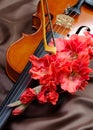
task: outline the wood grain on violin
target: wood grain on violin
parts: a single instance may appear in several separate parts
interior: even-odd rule
[[[17,41],[10,46],[7,51],[7,64],[6,69],[7,73],[12,80],[15,81],[16,81],[22,71],[27,63],[29,59],[29,56],[34,53],[34,52],[38,46],[40,42],[43,38],[42,17],[41,3],[39,3],[37,9],[37,11],[34,15],[33,13],[32,25],[37,31],[34,33],[29,35],[23,34],[23,36]],[[61,35],[65,36],[69,33],[70,34],[75,33],[77,29],[81,26],[87,26],[91,27],[93,23],[93,9],[86,5],[86,4],[82,4],[81,11],[79,16],[74,10],[68,14],[67,17],[62,15],[61,16],[59,19],[58,15],[59,17],[59,14],[64,14],[64,10],[66,9],[68,5],[72,6],[76,4],[79,1],[77,0],[72,0],[74,1],[66,0],[65,1],[59,0],[47,0],[48,2],[49,10],[51,15],[53,27],[54,32],[56,32]],[[69,26],[72,24],[72,27],[71,27],[66,26],[68,21],[64,22],[64,26],[60,23],[60,19],[61,20],[62,23],[62,19],[69,19],[69,21],[72,21]],[[48,23],[49,23],[48,19],[47,14],[45,3],[44,2],[44,7],[45,11],[46,21],[47,31],[49,31],[49,27]],[[72,14],[70,18],[68,15]],[[85,1],[83,0],[79,0],[83,2],[82,3]],[[58,21],[57,22],[57,17],[58,17]],[[59,22],[58,24],[56,23]],[[73,13],[74,12],[74,15]]]

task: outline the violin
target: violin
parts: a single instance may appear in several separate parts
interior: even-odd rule
[[[48,7],[50,12],[52,24],[53,26],[53,30],[56,34],[55,36],[56,38],[58,33],[59,34],[62,36],[66,37],[68,33],[71,34],[75,33],[76,30],[81,26],[87,26],[91,27],[93,19],[93,10],[85,5],[85,1],[83,0],[72,0],[74,1],[65,0],[65,2],[60,0],[55,0],[55,2],[52,0],[47,0],[48,2]],[[43,38],[43,28],[42,21],[43,23],[42,16],[41,2],[39,2],[37,9],[37,11],[34,15],[33,13],[32,23],[32,27],[36,30],[35,33],[29,35],[25,34],[8,48],[6,56],[7,65],[6,66],[6,71],[9,77],[14,81],[16,81],[26,65],[29,60],[29,56],[34,53]],[[45,16],[46,32],[49,32],[49,22],[47,10],[45,5],[46,5],[45,1],[43,1],[44,3]],[[91,5],[92,4],[88,1],[90,0],[86,0],[86,4],[87,3]],[[69,6],[70,4],[71,8]],[[68,4],[68,8],[67,6]],[[92,3],[93,5],[93,2]]]
[[[38,30],[34,33],[29,35],[23,34],[23,36],[17,41],[10,46],[7,51],[7,58],[6,56],[7,63],[6,70],[9,77],[14,81],[16,81],[16,82],[1,105],[0,108],[0,129],[2,128],[9,118],[11,114],[12,110],[12,108],[8,108],[7,106],[8,104],[17,100],[18,100],[21,94],[29,85],[33,86],[33,81],[30,74],[28,73],[30,68],[31,68],[31,64],[29,61],[29,56],[34,53],[36,56],[40,57],[44,55],[46,53],[44,49],[43,42],[43,26],[42,22],[43,22],[42,16],[41,3],[39,2],[37,9],[37,11],[34,15],[33,13],[32,25],[35,30]],[[75,33],[78,28],[82,28],[83,26],[87,26],[91,27],[93,19],[93,9],[90,7],[88,7],[93,5],[93,2],[89,3],[89,0],[72,0],[74,1],[65,0],[65,2],[60,0],[54,0],[56,1],[51,0],[47,0],[51,17],[52,24],[53,26],[53,30],[56,37],[66,37],[69,32],[69,36],[71,33]],[[44,1],[45,18],[46,28],[46,34],[47,32],[46,38],[48,43],[52,37],[53,37],[51,31],[50,31],[48,14],[46,13],[48,12],[45,5],[45,0]],[[67,5],[69,4],[72,6],[67,8]],[[69,23],[69,20],[71,21],[73,21]],[[68,23],[70,24],[68,26],[67,22]],[[62,23],[63,21],[64,23],[64,24]],[[82,5],[82,9],[81,7]]]

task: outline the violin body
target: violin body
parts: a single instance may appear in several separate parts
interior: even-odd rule
[[[37,31],[34,33],[29,35],[25,34],[17,41],[10,46],[7,51],[6,58],[7,63],[6,67],[6,71],[9,77],[14,81],[16,81],[21,73],[25,67],[27,63],[29,60],[29,56],[34,53],[34,52],[43,38],[43,33],[42,20],[42,16],[41,3],[39,2],[37,9],[37,11],[34,15],[33,13],[32,23],[33,29],[34,27]],[[88,7],[89,6],[83,5],[81,8],[81,14],[75,17],[75,19],[73,25],[71,29],[66,29],[63,35],[62,31],[63,27],[58,33],[65,36],[66,36],[67,33],[71,34],[75,33],[78,28],[82,25],[91,27],[93,23],[93,9]],[[49,10],[52,17],[52,23],[54,27],[56,23],[56,16],[59,14],[63,14],[65,9],[66,9],[68,5],[73,6],[76,2],[77,4],[77,0],[70,1],[68,0],[63,1],[61,0],[47,0],[48,2]],[[46,18],[46,25],[48,24],[48,20],[46,8],[45,3],[44,5],[45,12]],[[49,31],[48,28],[47,31]]]

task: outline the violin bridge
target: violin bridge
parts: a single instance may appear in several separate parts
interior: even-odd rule
[[[60,26],[62,26],[69,29],[70,28],[71,28],[74,21],[75,20],[71,17],[67,15],[63,14],[60,14],[56,16],[56,24]]]

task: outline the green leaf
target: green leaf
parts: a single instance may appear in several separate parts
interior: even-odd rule
[[[16,101],[7,105],[9,107],[13,107],[18,106],[22,104],[20,100]]]

